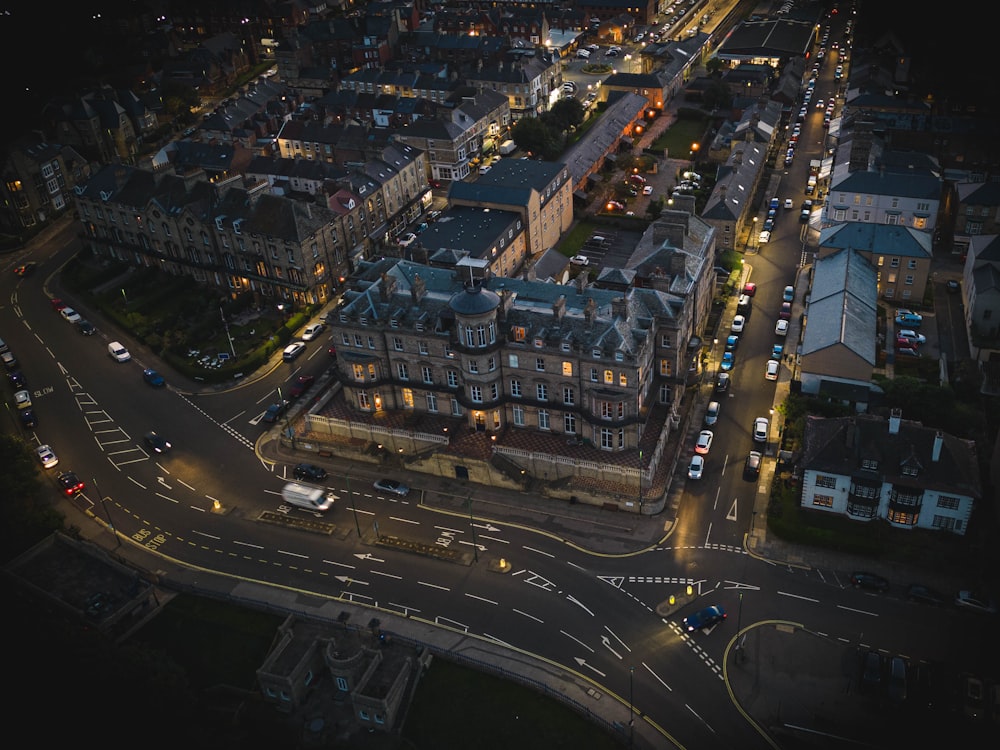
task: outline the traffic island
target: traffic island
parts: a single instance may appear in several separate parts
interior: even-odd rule
[[[473,554],[460,550],[389,535],[379,535],[370,542],[379,547],[395,549],[400,551],[409,552],[446,561],[470,565],[473,559]]]
[[[498,559],[490,561],[487,566],[488,570],[492,572],[507,573],[513,568],[510,562],[504,558],[498,558]]]
[[[656,610],[657,614],[661,617],[668,617],[697,599],[698,595],[692,586],[688,585],[687,587],[673,594],[666,600],[657,605]]]

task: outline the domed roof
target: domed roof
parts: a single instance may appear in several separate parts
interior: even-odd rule
[[[481,315],[495,310],[500,305],[500,296],[479,284],[468,284],[463,290],[457,293],[451,298],[449,306],[457,315],[472,316]]]

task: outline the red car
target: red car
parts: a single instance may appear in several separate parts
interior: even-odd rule
[[[752,282],[749,282],[744,285],[743,294],[749,297],[753,297],[756,292],[756,284]]]
[[[429,183],[432,188],[441,188],[441,183],[440,181],[435,179],[430,179]]]
[[[311,387],[315,379],[313,375],[304,375],[298,377],[294,384],[291,387],[289,393],[290,397],[294,398],[298,398]]]
[[[59,298],[52,298],[50,302],[53,310],[57,312],[61,311],[67,307],[66,303]]]

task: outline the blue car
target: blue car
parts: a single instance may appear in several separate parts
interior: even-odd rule
[[[896,312],[895,322],[897,325],[912,329],[919,328],[922,322],[922,316],[909,310],[903,309],[898,309]]]
[[[771,359],[780,360],[782,359],[783,349],[783,344],[774,344],[772,347]]]
[[[718,605],[711,605],[700,610],[683,619],[683,623],[685,631],[690,632],[710,627],[726,619],[727,616],[722,606]]]
[[[734,351],[737,347],[739,342],[739,335],[733,334],[728,336],[726,342],[725,347],[725,351],[730,352]]]
[[[143,369],[143,377],[148,384],[154,387],[161,387],[165,386],[165,379],[155,369]]]
[[[723,354],[722,360],[720,366],[721,370],[728,371],[732,369],[734,364],[734,352],[728,351]]]

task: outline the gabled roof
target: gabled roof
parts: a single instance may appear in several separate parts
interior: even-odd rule
[[[837,182],[830,185],[829,193],[840,192],[856,194],[891,196],[940,201],[942,193],[942,179],[919,174],[907,175],[873,171],[855,171],[848,173]]]
[[[857,250],[882,255],[931,259],[933,254],[932,247],[932,238],[929,233],[909,227],[863,222],[846,222],[821,229],[819,244],[820,248],[836,248]]]
[[[801,354],[806,356],[837,345],[843,346],[874,367],[876,360],[877,298],[877,271],[859,252],[848,249],[816,259],[807,313],[807,320],[802,337]]]

